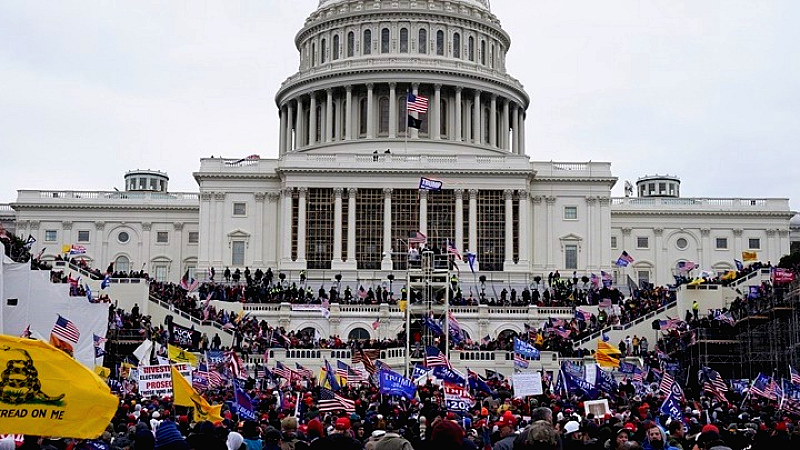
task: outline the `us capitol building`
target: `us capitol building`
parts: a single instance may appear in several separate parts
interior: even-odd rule
[[[428,237],[428,245],[443,248],[448,240],[462,253],[476,254],[475,272],[497,282],[524,284],[558,269],[564,275],[610,272],[621,285],[626,276],[658,284],[671,283],[679,261],[693,261],[702,269],[720,273],[734,268],[743,251],[756,251],[760,260],[775,262],[790,249],[790,210],[787,198],[683,198],[678,176],[646,175],[628,187],[625,198],[610,197],[611,188],[618,182],[609,162],[555,162],[526,153],[525,119],[530,100],[521,83],[506,71],[506,56],[512,41],[485,0],[321,0],[295,38],[300,68],[281,85],[275,99],[281,127],[277,159],[202,158],[194,175],[200,192],[170,193],[166,173],[138,169],[125,174],[125,191],[20,191],[14,204],[0,206],[3,223],[22,237],[35,236],[34,254],[45,247],[44,259],[51,259],[69,244],[86,247],[85,260],[102,270],[113,261],[117,270],[146,270],[158,279],[176,282],[188,268],[201,280],[212,266],[220,279],[224,268],[269,268],[295,277],[303,269],[310,280],[330,281],[337,273],[353,283],[374,284],[406,269],[409,233],[420,232]],[[427,112],[410,112],[420,122],[419,129],[408,127],[408,93],[428,100]],[[418,189],[421,177],[442,181],[441,191]],[[613,263],[624,249],[635,259],[627,268],[617,268]],[[472,278],[469,266],[460,265],[462,275]]]

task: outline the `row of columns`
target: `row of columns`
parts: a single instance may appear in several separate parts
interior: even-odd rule
[[[357,188],[347,188],[348,215],[347,219],[348,227],[346,256],[342,250],[343,235],[343,205],[345,190],[341,188],[334,188],[334,209],[333,260],[334,264],[342,262],[354,264],[356,260],[356,206]],[[479,189],[464,190],[456,189],[455,194],[455,245],[460,250],[477,249],[478,238],[477,221],[477,201]],[[526,264],[530,260],[527,235],[530,231],[529,203],[530,199],[527,190],[519,190],[519,264]],[[298,194],[297,241],[297,262],[306,262],[307,187],[296,188]],[[284,262],[291,260],[292,248],[292,199],[295,188],[288,187],[282,190],[283,200],[283,248],[282,253]],[[383,261],[391,269],[392,235],[392,188],[383,188],[384,200],[382,249],[384,254]],[[505,264],[507,268],[513,265],[514,246],[513,213],[514,190],[505,190]],[[427,235],[427,191],[421,190],[419,194],[420,205],[419,214],[419,231]],[[468,198],[469,208],[467,244],[464,248],[463,223],[463,201],[465,192]]]
[[[325,90],[324,99],[320,99],[316,90],[285,101],[280,110],[280,154],[317,144],[333,142],[336,137],[332,130],[342,127],[340,121],[344,121],[344,141],[353,140],[354,119],[359,110],[353,103],[353,85],[347,85],[343,100],[331,87]],[[453,100],[452,117],[453,130],[449,133],[449,140],[466,142],[482,145],[485,140],[490,147],[508,150],[515,154],[525,155],[524,134],[525,111],[519,104],[507,98],[498,98],[497,94],[491,93],[488,100],[489,118],[485,117],[483,109],[486,104],[482,90],[472,90],[471,114],[462,115],[463,88],[456,85],[447,100]],[[443,139],[440,132],[441,126],[442,84],[434,84],[426,120],[429,120],[429,138],[436,140]],[[374,139],[377,134],[377,125],[380,119],[377,113],[374,83],[366,83],[362,92],[366,92],[367,110],[366,139]],[[389,120],[388,139],[398,138],[398,124],[397,83],[392,82],[388,84],[389,96]],[[318,136],[317,110],[318,102],[324,102],[321,131]],[[413,94],[419,94],[419,83],[412,83],[410,87]],[[409,138],[418,139],[418,130],[411,128]],[[488,120],[489,136],[484,136],[484,123]],[[333,119],[335,107],[338,113],[337,125]],[[508,133],[498,133],[498,118],[501,131],[509,129]],[[305,123],[306,112],[310,112],[307,127]],[[411,113],[418,118],[417,113]]]

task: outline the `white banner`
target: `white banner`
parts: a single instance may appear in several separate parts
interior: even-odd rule
[[[515,373],[512,377],[512,383],[515,398],[522,398],[526,396],[534,396],[543,394],[542,379],[541,373],[537,371],[538,372]]]
[[[138,366],[139,379],[138,382],[139,394],[143,397],[160,396],[158,397],[173,396],[171,373],[171,365],[152,365],[150,366]],[[183,363],[179,364],[173,364],[176,368],[187,380],[191,385],[191,365]]]
[[[594,386],[596,381],[596,377],[597,365],[595,364],[590,364],[585,366],[585,374],[584,379],[593,386]]]

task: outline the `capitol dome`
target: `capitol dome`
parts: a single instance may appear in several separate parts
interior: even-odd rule
[[[403,150],[411,153],[434,152],[448,154],[483,153],[525,156],[524,139],[524,121],[529,99],[520,82],[506,72],[506,57],[511,39],[491,12],[488,0],[371,0],[320,0],[318,9],[311,13],[294,40],[299,53],[299,70],[284,82],[276,96],[281,122],[280,154],[301,151],[371,153],[377,149]],[[406,102],[409,93],[428,100],[427,112],[408,112]],[[418,129],[407,125],[417,120]]]

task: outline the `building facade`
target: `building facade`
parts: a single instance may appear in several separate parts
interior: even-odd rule
[[[608,162],[552,162],[543,154],[539,162],[526,152],[524,123],[530,100],[521,84],[506,71],[506,54],[512,42],[485,0],[321,0],[296,36],[299,70],[284,81],[275,98],[280,124],[277,159],[203,158],[195,175],[199,193],[168,193],[166,175],[142,170],[126,175],[126,192],[21,191],[13,206],[18,235],[32,234],[51,257],[64,245],[85,245],[88,258],[102,267],[113,261],[118,268],[146,268],[158,278],[175,281],[187,269],[263,268],[295,273],[305,269],[310,279],[329,280],[339,273],[349,280],[385,280],[388,273],[406,269],[410,232],[426,234],[429,246],[452,247],[475,256],[474,270],[496,281],[528,285],[533,278],[558,270],[562,274],[614,273],[618,281],[626,277],[661,284],[669,284],[679,261],[694,261],[702,269],[721,271],[733,268],[742,251],[756,251],[762,261],[776,261],[789,251],[789,220],[792,216],[787,199],[713,199],[680,197],[680,179],[668,176],[645,177],[637,182],[636,197],[611,198],[611,190],[617,181]],[[617,268],[613,263],[624,249],[635,259],[627,268]],[[441,190],[419,190],[422,177],[443,182]]]

